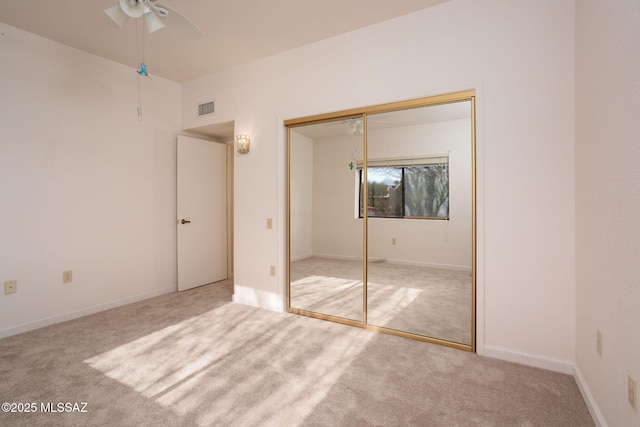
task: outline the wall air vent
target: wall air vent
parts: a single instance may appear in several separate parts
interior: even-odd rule
[[[198,117],[205,116],[203,115],[213,114],[215,109],[214,106],[214,101],[210,101],[212,102],[208,102],[201,104],[198,105]]]

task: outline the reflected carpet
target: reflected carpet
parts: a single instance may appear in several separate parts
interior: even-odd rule
[[[382,262],[370,262],[368,266],[368,324],[439,339],[470,345],[472,341],[471,332],[472,277],[470,272],[438,268]],[[362,321],[363,300],[362,261],[311,257],[291,263],[291,307],[353,320]]]

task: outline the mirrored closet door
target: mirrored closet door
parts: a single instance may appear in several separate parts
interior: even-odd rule
[[[314,123],[289,129],[289,308],[319,317],[328,317],[361,324],[363,317],[364,274],[362,254],[364,228],[362,222],[355,213],[354,202],[357,198],[356,173],[356,162],[362,161],[363,139],[362,115],[318,123]]]
[[[470,91],[286,121],[288,136],[288,311],[473,351],[475,346],[475,154],[474,93]]]
[[[369,115],[367,121],[367,196],[368,218],[367,320],[370,325],[470,346],[472,342],[472,173],[471,100]]]

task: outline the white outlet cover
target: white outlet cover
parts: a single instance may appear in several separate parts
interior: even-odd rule
[[[17,292],[17,281],[15,280],[5,281],[5,293],[6,295],[13,294]]]

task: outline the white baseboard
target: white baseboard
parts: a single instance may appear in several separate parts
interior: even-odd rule
[[[495,346],[485,345],[482,349],[478,348],[478,354],[485,356],[507,361],[535,367],[570,375],[574,375],[574,363],[566,360],[557,359],[542,355],[526,353]]]
[[[279,312],[283,312],[285,308],[283,299],[281,295],[271,292],[259,290],[253,288],[235,284],[234,287],[233,302],[269,310]]]
[[[443,269],[452,270],[463,271],[471,273],[472,271],[472,267],[468,266],[445,264],[430,263],[426,262],[396,259],[388,259],[387,262],[391,264],[405,265],[423,267]]]
[[[597,427],[608,427],[607,423],[598,406],[578,366],[574,364],[574,377],[585,402],[593,420]]]
[[[373,257],[368,259],[370,263],[382,262],[386,262],[390,264],[415,266],[422,267],[435,268],[471,272],[472,268],[468,266],[432,263],[419,261],[396,259],[386,259]],[[363,258],[359,257],[325,254],[313,254],[311,255],[297,258],[291,261],[296,261],[310,257],[314,257],[326,259],[330,259],[352,261],[358,261],[362,262]]]
[[[363,259],[362,257],[358,257],[342,255],[326,254],[317,254],[315,253],[311,256],[326,259],[342,260],[353,261],[362,261]]]
[[[113,308],[129,304],[169,293],[176,292],[176,287],[170,287],[143,293],[129,297],[109,302],[88,307],[70,312],[41,319],[5,329],[0,330],[0,338],[3,338],[38,329],[44,327],[78,318]]]

